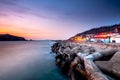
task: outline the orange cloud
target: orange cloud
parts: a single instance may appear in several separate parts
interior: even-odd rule
[[[0,27],[0,34],[10,34],[18,36],[23,36],[26,37],[24,35],[20,33],[21,31],[16,28],[12,27],[2,27],[4,26]]]

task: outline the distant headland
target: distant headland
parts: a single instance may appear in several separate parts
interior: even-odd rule
[[[0,41],[28,41],[23,37],[16,36],[9,34],[0,34]]]

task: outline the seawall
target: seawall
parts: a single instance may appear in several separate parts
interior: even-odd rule
[[[61,70],[69,76],[71,80],[115,80],[120,78],[120,59],[119,61],[120,55],[120,44],[112,43],[104,44],[106,43],[89,43],[85,42],[81,43],[68,42],[60,41],[56,43],[52,46],[52,50],[55,54],[56,52],[56,65],[60,66]]]

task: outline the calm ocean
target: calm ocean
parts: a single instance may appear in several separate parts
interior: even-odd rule
[[[55,65],[55,61],[54,54],[50,54],[51,50],[51,45],[52,47],[53,42],[49,41],[10,41],[4,42],[0,42],[0,80],[68,80],[68,78],[62,74],[59,68]]]

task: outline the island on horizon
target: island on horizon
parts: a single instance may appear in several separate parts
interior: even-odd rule
[[[28,41],[23,37],[16,36],[9,34],[0,34],[0,41]]]

